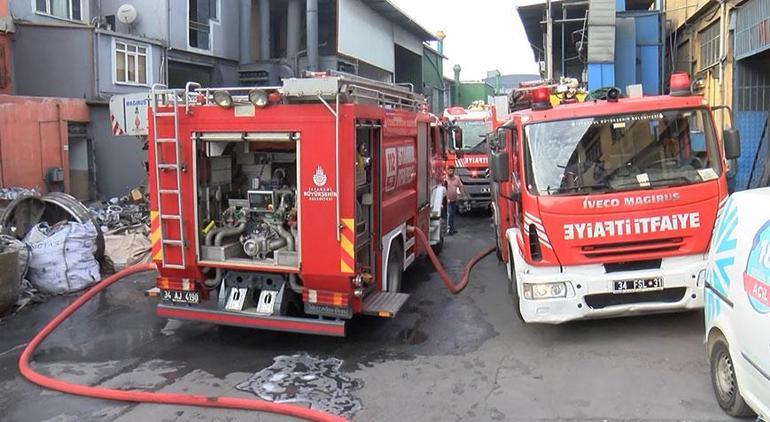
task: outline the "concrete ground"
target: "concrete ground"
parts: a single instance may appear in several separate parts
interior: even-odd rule
[[[503,266],[492,255],[475,268],[469,288],[457,297],[449,294],[427,262],[419,262],[407,273],[406,288],[412,295],[404,310],[393,320],[360,317],[351,324],[345,339],[219,328],[210,325],[161,320],[153,315],[154,300],[143,297],[143,290],[153,285],[151,275],[120,283],[88,304],[41,346],[35,357],[38,370],[73,381],[112,387],[246,397],[257,397],[233,387],[272,363],[275,356],[304,352],[323,359],[333,357],[343,360],[342,373],[363,382],[363,387],[353,392],[363,406],[353,419],[363,421],[419,421],[642,420],[712,421],[728,419],[713,399],[702,338],[704,321],[701,312],[573,323],[560,326],[523,325],[515,316]],[[16,364],[22,348],[35,332],[73,298],[57,298],[0,321],[0,419],[14,421],[109,421],[290,420],[251,412],[150,405],[136,405],[82,398],[43,390],[19,377]],[[448,238],[441,258],[449,271],[457,275],[465,261],[492,239],[488,218],[460,218],[458,235]]]

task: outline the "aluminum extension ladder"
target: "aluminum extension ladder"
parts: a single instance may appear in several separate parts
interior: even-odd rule
[[[155,157],[155,175],[157,210],[159,217],[162,267],[172,269],[185,269],[187,264],[185,250],[187,243],[185,237],[181,189],[182,173],[185,169],[181,159],[182,155],[181,144],[179,138],[179,94],[174,90],[156,90],[154,86],[152,90],[151,89],[154,139],[153,146]],[[173,137],[160,137],[159,132],[158,120],[167,118],[173,118]],[[165,144],[172,144],[174,148],[174,162],[163,161],[162,151]],[[167,174],[167,172],[174,172],[176,185],[172,187],[161,185],[161,174]],[[174,239],[169,238],[166,227],[178,227],[179,238]],[[168,212],[168,201],[174,198],[177,205],[177,213]],[[179,250],[179,259],[169,260],[167,250]],[[164,111],[159,110],[159,104],[163,107]],[[170,107],[171,111],[164,110]]]

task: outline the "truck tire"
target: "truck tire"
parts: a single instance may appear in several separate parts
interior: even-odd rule
[[[386,276],[388,291],[394,293],[399,293],[402,287],[403,273],[403,250],[399,241],[395,240],[391,245],[386,268]]]
[[[493,223],[494,231],[494,235],[496,238],[496,255],[498,259],[499,262],[503,262],[503,250],[499,234],[499,228],[497,222]]]
[[[515,316],[523,323],[527,322],[524,320],[520,310],[520,298],[518,293],[517,280],[516,280],[514,263],[512,253],[510,246],[507,247],[508,255],[508,262],[506,266],[507,274],[509,282],[509,288],[512,298]]]
[[[722,335],[714,340],[709,349],[710,375],[712,384],[718,404],[729,415],[735,417],[744,417],[753,416],[754,412],[746,403],[741,395],[737,382],[732,358],[730,354],[728,344]]]

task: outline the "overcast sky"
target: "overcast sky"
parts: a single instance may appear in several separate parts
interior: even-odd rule
[[[476,80],[484,78],[488,70],[499,69],[503,74],[518,73],[538,74],[530,47],[515,8],[516,4],[530,4],[530,0],[390,0],[431,33],[442,30],[447,34],[444,43],[444,54],[449,57],[449,63],[445,64],[444,71],[447,76],[451,76],[454,63],[462,66],[461,80]]]

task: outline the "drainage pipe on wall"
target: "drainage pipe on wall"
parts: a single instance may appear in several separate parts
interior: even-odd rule
[[[270,0],[259,0],[260,31],[259,50],[260,55],[259,60],[269,60],[271,55],[270,47],[271,45],[270,4]]]
[[[248,64],[252,62],[251,53],[252,27],[251,29],[252,4],[252,0],[240,0],[239,7],[239,58],[240,64]]]
[[[301,34],[302,8],[302,0],[289,0],[287,14],[287,58],[294,61],[300,52]]]
[[[307,0],[306,5],[306,21],[307,43],[307,48],[308,66],[310,71],[318,71],[320,67],[319,54],[318,16],[318,0]]]

